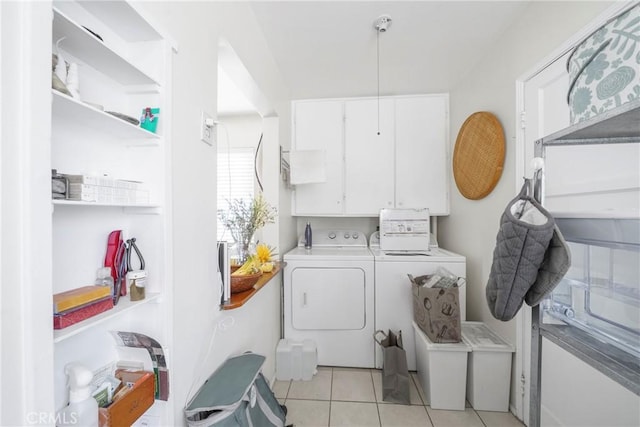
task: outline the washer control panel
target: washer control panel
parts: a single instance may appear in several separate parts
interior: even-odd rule
[[[344,246],[357,247],[367,247],[368,245],[366,234],[356,230],[312,230],[312,247],[340,247]],[[298,246],[304,246],[305,240],[304,235],[300,235]]]

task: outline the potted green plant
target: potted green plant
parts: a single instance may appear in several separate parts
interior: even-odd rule
[[[250,252],[250,248],[255,232],[267,224],[275,222],[277,211],[264,198],[262,194],[260,194],[249,201],[246,199],[233,199],[228,201],[229,205],[228,210],[219,210],[218,215],[223,225],[230,231],[231,235],[235,242],[238,255],[238,262],[241,264],[245,262]]]

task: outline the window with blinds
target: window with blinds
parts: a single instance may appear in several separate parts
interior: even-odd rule
[[[249,202],[254,196],[254,151],[250,148],[232,148],[228,150],[219,150],[217,158],[217,208],[219,211],[228,209],[228,200],[237,199],[245,199]],[[230,232],[217,220],[217,236],[219,242],[223,240],[232,241]]]

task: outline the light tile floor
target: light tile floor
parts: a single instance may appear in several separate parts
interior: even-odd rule
[[[296,427],[311,426],[338,426],[361,427],[370,426],[385,427],[389,426],[408,427],[415,426],[438,427],[523,427],[522,423],[510,413],[477,411],[469,406],[463,411],[436,410],[425,404],[426,401],[415,372],[411,372],[410,397],[411,405],[402,405],[383,402],[381,394],[382,386],[381,371],[373,369],[362,369],[319,367],[318,372],[311,381],[276,381],[273,388],[276,396],[281,404],[285,404],[288,410],[287,424],[292,424]]]

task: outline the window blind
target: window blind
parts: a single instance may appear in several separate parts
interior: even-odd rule
[[[232,148],[228,150],[219,150],[217,158],[217,207],[218,211],[228,209],[228,200],[237,199],[245,199],[249,202],[254,196],[254,151],[250,148]],[[218,241],[224,240],[233,241],[229,231],[223,226],[218,217],[217,226],[217,235]]]

